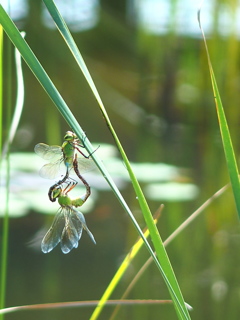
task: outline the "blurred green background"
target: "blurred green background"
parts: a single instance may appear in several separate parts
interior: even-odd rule
[[[197,4],[190,1],[138,0],[79,0],[59,1],[55,2],[68,25],[91,73],[114,126],[130,160],[136,165],[136,171],[153,213],[161,203],[166,204],[158,225],[163,240],[167,237],[195,210],[214,193],[229,181],[218,125],[205,52],[197,21]],[[65,131],[70,130],[25,64],[23,63],[25,90],[24,109],[19,128],[11,149],[13,166],[10,184],[10,193],[13,205],[9,236],[9,253],[6,306],[11,306],[40,303],[99,299],[118,267],[124,256],[129,250],[137,237],[136,231],[103,180],[94,172],[87,175],[93,191],[92,201],[86,217],[88,225],[98,243],[95,247],[84,233],[77,249],[64,256],[58,247],[45,256],[40,250],[40,242],[44,234],[43,227],[49,227],[57,208],[47,200],[47,191],[52,182],[39,178],[37,173],[41,165],[37,156],[29,154],[38,142],[61,145]],[[169,246],[167,250],[185,299],[194,309],[191,313],[192,319],[239,319],[240,280],[239,269],[240,229],[232,193],[230,189],[218,199],[179,236]],[[117,153],[112,145],[113,141],[90,90],[61,37],[52,24],[40,0],[14,0],[11,5],[11,15],[20,30],[26,31],[26,40],[48,73],[91,141],[100,146],[99,151],[141,226],[145,226],[134,194]],[[238,154],[239,100],[240,84],[239,71],[240,1],[208,1],[202,8],[202,23],[206,34],[215,73],[226,114],[236,154]],[[169,299],[168,293],[156,267],[152,265],[131,293],[129,298],[142,299]],[[171,305],[154,306],[123,306],[116,319],[176,319],[176,313]],[[70,316],[76,319],[88,319],[93,309],[77,309],[34,311],[5,315],[6,319],[64,319]],[[112,298],[119,298],[144,261],[149,257],[144,248],[130,268]],[[107,307],[100,319],[108,319],[114,308]],[[12,99],[15,99],[15,80],[13,67]],[[16,201],[20,199],[24,204],[21,210]],[[4,136],[8,130],[5,121]],[[43,207],[38,206],[39,196]]]

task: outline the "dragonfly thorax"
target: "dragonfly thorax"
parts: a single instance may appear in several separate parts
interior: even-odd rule
[[[61,207],[65,207],[70,206],[72,205],[72,201],[70,197],[68,195],[62,194],[58,197],[58,203],[59,203]]]
[[[62,149],[64,160],[65,165],[68,167],[72,165],[73,163],[74,156],[75,150],[75,148],[71,141],[65,141],[62,145]]]

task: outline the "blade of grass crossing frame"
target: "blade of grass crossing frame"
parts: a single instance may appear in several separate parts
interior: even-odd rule
[[[1,5],[0,6],[0,22],[11,40],[18,49],[35,76],[53,101],[60,112],[66,121],[84,143],[88,152],[92,154],[93,159],[113,190],[122,205],[129,215],[133,222],[135,227],[145,243],[145,245],[152,256],[166,283],[170,293],[179,318],[180,319],[190,319],[189,315],[187,310],[179,287],[164,247],[163,246],[158,232],[153,222],[150,211],[136,179],[132,171],[126,156],[122,148],[120,148],[123,158],[125,158],[127,168],[135,181],[135,189],[139,199],[140,204],[147,213],[147,218],[145,217],[154,245],[158,258],[158,260],[154,254],[152,249],[145,237],[131,212],[116,186],[103,165],[98,158],[97,154],[93,153],[93,148],[90,142],[85,136],[84,132],[71,112],[54,85],[37,59],[25,41],[22,37],[14,24]],[[116,135],[113,130],[115,136],[115,140],[118,140]],[[121,147],[120,142],[119,145]]]
[[[3,146],[1,154],[1,160],[5,159],[7,164],[6,175],[6,195],[5,204],[6,202],[5,211],[3,224],[2,241],[1,275],[0,308],[4,308],[5,300],[6,283],[7,275],[8,242],[9,226],[9,204],[10,186],[9,188],[10,180],[10,147],[13,139],[16,133],[17,128],[19,123],[23,108],[24,96],[24,86],[22,68],[21,61],[21,57],[17,49],[15,47],[15,60],[17,80],[17,97],[15,107],[14,115],[11,114],[11,95],[12,91],[11,82],[12,81],[11,74],[12,67],[11,64],[10,54],[12,47],[10,41],[6,41],[7,53],[7,63],[5,59],[5,72],[8,76],[6,77],[7,81],[7,109],[7,121],[8,135]],[[3,315],[0,314],[0,319],[3,319]]]
[[[189,317],[181,292],[172,268],[158,231],[153,221],[151,213],[145,198],[130,165],[126,155],[114,130],[100,97],[85,63],[77,47],[65,22],[61,16],[54,3],[52,0],[44,0],[44,2],[59,30],[83,73],[98,102],[106,122],[114,138],[125,163],[134,187],[140,205],[146,222],[149,229],[154,246],[157,254],[158,260],[156,259],[155,254],[153,257],[166,283],[171,295],[177,311],[184,319]],[[142,236],[141,231],[134,223],[140,235]],[[147,240],[145,244],[149,249]],[[87,140],[86,142],[86,148],[87,146]],[[93,160],[95,155],[93,154]],[[168,274],[168,277],[165,275]]]
[[[2,89],[3,81],[2,82],[3,74],[3,39],[3,29],[1,25],[0,26],[0,155],[2,151],[2,126],[3,122],[2,120],[2,116],[3,100],[2,102],[3,96],[3,87]]]
[[[143,244],[143,242],[142,238],[139,238],[130,250],[123,261],[107,287],[99,302],[99,303],[92,314],[89,320],[96,320],[99,316],[106,302],[110,297],[119,282],[127,269],[132,261],[135,257],[141,248]],[[149,230],[147,229],[144,233],[144,237],[148,238],[149,234]],[[160,215],[160,211],[154,221],[156,224]],[[163,205],[160,209],[161,210],[163,209]]]
[[[7,232],[8,228],[6,228],[6,220],[4,217],[4,222],[2,228],[1,226],[1,230],[3,237],[1,247],[1,255],[0,276],[0,309],[4,308],[5,302],[6,281],[7,261]],[[0,26],[0,154],[2,154],[2,127],[3,123],[2,114],[3,98],[2,94],[3,90],[2,88],[3,82],[2,80],[3,76],[3,29],[1,25]],[[2,165],[2,157],[0,157],[0,169]],[[0,319],[2,320],[4,316],[0,314]],[[0,177],[1,180],[3,178],[1,177]]]
[[[213,69],[210,57],[206,40],[203,29],[201,25],[201,21],[200,17],[201,7],[198,11],[198,19],[200,30],[201,30],[207,55],[208,64],[210,73],[211,82],[212,84],[214,97],[219,124],[225,156],[230,178],[231,183],[236,205],[239,218],[240,218],[240,187],[239,174],[236,160],[235,155],[227,122],[224,110],[218,88]]]
[[[169,260],[156,226],[154,224],[151,213],[145,198],[130,165],[126,155],[114,130],[94,83],[82,57],[77,47],[65,22],[61,16],[54,3],[52,0],[43,0],[47,8],[59,30],[83,73],[100,106],[101,111],[110,130],[114,138],[125,163],[134,187],[138,200],[151,235],[152,240],[157,254],[158,260],[153,257],[166,283],[173,300],[177,312],[181,319],[190,319],[189,315],[187,310],[178,284]],[[85,144],[87,148],[87,140]],[[144,242],[147,246],[148,242]],[[94,158],[94,154],[91,156]]]
[[[157,263],[158,262],[151,247],[145,238],[132,213],[115,184],[108,172],[97,155],[98,154],[93,152],[95,151],[76,119],[73,115],[58,91],[47,74],[38,60],[26,42],[22,37],[20,33],[11,19],[0,4],[0,23],[2,24],[5,31],[8,35],[10,39],[13,43],[18,49],[27,64],[37,79],[43,87],[49,96],[55,104],[61,114],[69,125],[85,144],[87,151],[91,154],[93,159],[118,198],[120,202],[129,215],[133,221],[136,228],[143,239],[147,248]]]

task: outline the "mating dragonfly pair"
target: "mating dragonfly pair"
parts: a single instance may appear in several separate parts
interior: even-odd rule
[[[84,146],[80,144],[80,142],[75,133],[67,130],[62,146],[52,146],[42,143],[37,144],[34,149],[37,155],[50,162],[44,165],[40,170],[40,176],[49,179],[54,179],[60,174],[62,165],[64,168],[64,175],[62,179],[50,187],[48,194],[50,200],[54,202],[58,199],[60,207],[49,230],[47,232],[42,241],[41,248],[44,253],[47,253],[54,249],[56,245],[60,242],[62,252],[66,254],[70,252],[74,248],[78,248],[78,242],[81,237],[83,229],[87,232],[93,242],[96,243],[93,235],[87,227],[84,216],[77,208],[83,205],[91,194],[90,186],[81,174],[93,168],[94,164],[90,156],[86,156],[81,150]],[[73,199],[69,196],[69,192],[77,185],[76,181],[70,177],[70,171],[73,169],[86,188],[86,193],[79,198]]]

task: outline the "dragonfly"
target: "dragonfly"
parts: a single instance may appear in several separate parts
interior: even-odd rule
[[[74,248],[78,248],[78,243],[82,235],[83,228],[85,230],[94,244],[96,244],[96,242],[93,235],[88,228],[84,216],[77,208],[81,206],[85,201],[85,196],[73,199],[69,197],[68,193],[75,187],[75,182],[72,181],[72,179],[67,179],[65,182],[67,185],[64,189],[62,185],[56,187],[52,192],[53,197],[58,200],[60,207],[56,215],[50,228],[47,232],[42,241],[41,245],[41,249],[43,253],[48,253],[51,251],[60,243],[61,249],[64,254],[68,253]]]
[[[56,201],[57,197],[54,196],[54,192],[59,187],[65,182],[69,179],[69,182],[71,179],[71,189],[68,189],[68,192],[74,188],[77,184],[77,182],[73,179],[69,177],[69,173],[68,170],[64,178],[56,183],[52,186],[49,189],[48,194],[49,198],[52,202]],[[85,186],[86,188],[86,193],[83,200],[85,202],[91,194],[91,190],[90,186],[80,173],[78,167],[77,154],[75,154],[75,157],[73,163],[73,167],[76,174]]]
[[[54,145],[50,146],[44,143],[40,143],[35,146],[34,150],[37,155],[46,160],[49,160],[50,162],[44,165],[40,170],[40,176],[44,178],[50,179],[54,179],[59,176],[65,164],[65,173],[62,179],[60,180],[50,188],[48,193],[49,199],[53,202],[57,200],[52,197],[52,190],[66,181],[69,177],[70,172],[73,167],[80,180],[81,180],[87,188],[86,180],[80,174],[79,169],[83,173],[90,170],[94,167],[94,163],[90,157],[92,155],[86,155],[82,152],[80,148],[84,148],[80,141],[74,132],[70,131],[67,131],[64,137],[64,143],[60,146]],[[78,157],[79,153],[81,156]]]

